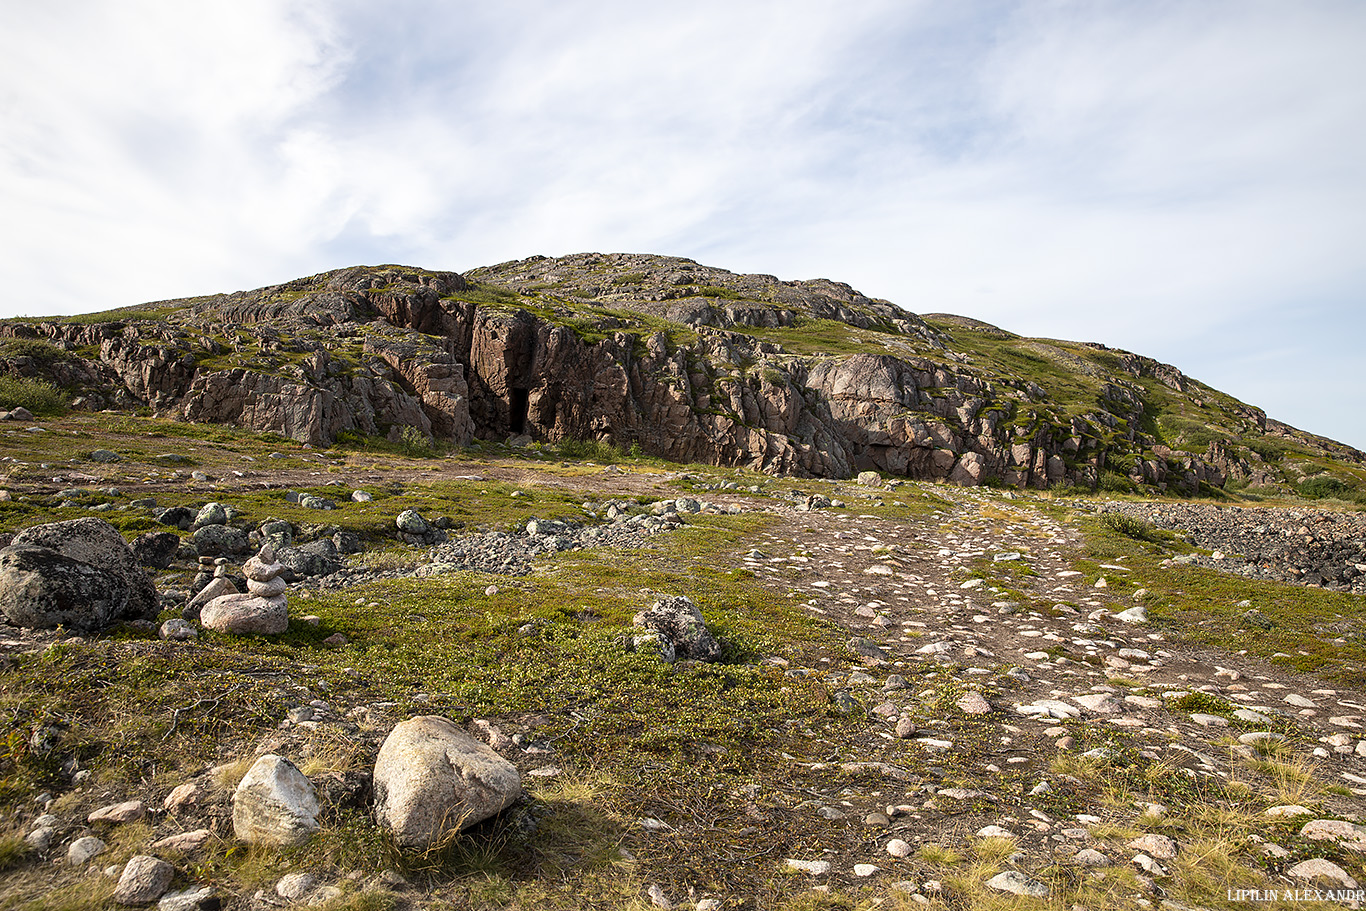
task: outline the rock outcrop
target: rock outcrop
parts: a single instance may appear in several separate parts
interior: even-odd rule
[[[982,322],[938,313],[922,318],[836,282],[735,274],[676,257],[582,254],[554,259],[536,257],[460,274],[394,266],[346,268],[254,291],[197,298],[163,320],[0,325],[0,334],[51,347],[46,356],[0,359],[0,370],[43,376],[80,390],[83,407],[145,407],[190,421],[233,424],[323,446],[349,433],[463,445],[474,439],[595,440],[670,459],[806,476],[848,477],[862,470],[969,485],[1142,485],[1187,492],[1235,481],[1266,486],[1283,483],[1286,473],[1274,464],[1284,443],[1364,464],[1359,451],[1292,430],[1154,360],[1099,345],[1022,339]],[[1236,445],[1243,434],[1259,445]]]

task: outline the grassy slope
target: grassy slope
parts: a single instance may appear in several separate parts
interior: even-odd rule
[[[433,580],[395,580],[294,601],[294,614],[316,614],[317,627],[295,619],[288,634],[273,639],[206,636],[190,649],[131,634],[61,644],[9,666],[0,700],[0,805],[10,817],[42,790],[57,789],[57,811],[70,818],[153,781],[153,800],[208,766],[226,762],[225,785],[245,769],[233,762],[275,731],[285,709],[318,698],[338,706],[394,703],[349,739],[321,733],[308,741],[301,761],[316,778],[366,765],[386,725],[408,714],[430,712],[515,724],[535,716],[535,736],[555,746],[546,761],[571,770],[560,778],[527,781],[534,799],[524,810],[457,841],[439,856],[401,857],[387,845],[359,809],[341,810],[309,847],[292,851],[245,850],[227,838],[180,862],[195,878],[241,894],[268,885],[284,869],[312,869],[330,876],[396,867],[432,893],[427,907],[640,907],[646,881],[755,898],[758,907],[810,908],[899,907],[903,900],[881,886],[821,897],[779,866],[783,856],[818,856],[831,829],[797,807],[807,786],[803,763],[855,755],[840,744],[860,724],[836,711],[821,677],[792,677],[756,661],[774,656],[804,667],[843,653],[844,631],[806,616],[789,597],[759,585],[738,563],[767,520],[751,515],[709,518],[642,551],[570,553],[542,562],[529,578],[464,573]],[[1148,589],[1156,622],[1194,647],[1233,645],[1358,685],[1363,664],[1360,598],[1228,578],[1160,562],[1185,547],[1158,533],[1129,536],[1097,523],[1077,567],[1095,575],[1101,563],[1123,560]],[[1171,832],[1214,869],[1183,860],[1185,896],[1214,899],[1225,881],[1261,882],[1255,862],[1234,845],[1247,834],[1269,832],[1259,814],[1267,778],[1283,781],[1284,797],[1310,800],[1325,787],[1290,756],[1271,756],[1242,783],[1199,789],[1176,771],[1120,754],[1112,762],[1074,762],[1064,769],[1078,784],[1041,802],[1053,813],[1079,813],[1098,800],[1121,806],[1140,799],[1164,802],[1173,812],[1148,828]],[[171,470],[156,459],[172,440],[214,475],[237,465],[309,468],[325,478],[339,453],[316,453],[270,436],[131,418],[112,424],[106,437],[81,416],[24,439],[24,466],[11,464],[11,480],[34,485],[90,463],[66,461],[98,443],[130,456],[115,472],[130,480]],[[320,519],[375,536],[400,505],[417,503],[484,527],[503,528],[534,515],[574,514],[580,496],[552,485],[481,483],[419,477],[398,489],[372,485],[380,505],[343,502],[336,512],[297,511],[274,490],[236,494],[204,488],[161,493],[162,505],[223,499],[253,524],[278,514],[300,523]],[[727,646],[719,665],[672,668],[622,647],[622,637],[648,592],[690,594]],[[47,873],[20,846],[18,826],[0,833],[0,909],[108,907],[109,882],[68,872]],[[1000,903],[981,886],[1011,847],[980,839],[967,856],[925,843],[915,863],[977,908]],[[950,668],[928,670],[912,685],[927,690],[923,721],[948,718],[963,768],[993,749],[951,706],[961,686]],[[1077,879],[1061,865],[1047,874],[1069,898],[1097,907],[1125,907],[1133,876],[1120,868],[1098,880]],[[515,465],[559,481],[602,469],[534,451],[466,454],[494,468]],[[7,528],[90,512],[54,506],[52,496],[24,493],[0,515]],[[874,510],[889,517],[920,515],[944,503],[913,486]],[[99,832],[111,842],[108,864],[144,849],[149,830],[133,827]],[[1278,625],[1270,636],[1239,630],[1234,603],[1248,598]],[[677,826],[706,819],[705,838],[640,834],[642,817]],[[96,776],[92,787],[67,791],[58,761],[73,757]],[[981,565],[977,571],[1007,591],[1023,582],[1019,565]],[[387,454],[371,467],[396,473],[442,464]],[[353,893],[339,907],[389,907],[385,892]],[[132,533],[148,521],[131,507],[104,514]],[[1235,706],[1204,697],[1184,708],[1228,716]],[[55,749],[36,753],[28,743],[40,728],[55,732]],[[748,834],[755,823],[735,808],[748,804],[767,817],[760,839]],[[704,481],[759,479],[694,467]],[[803,485],[779,480],[756,497]],[[349,641],[335,648],[322,641],[338,631]],[[107,499],[126,506],[134,489]],[[650,463],[630,463],[632,471],[656,471]],[[1059,500],[1041,507],[1072,514]]]

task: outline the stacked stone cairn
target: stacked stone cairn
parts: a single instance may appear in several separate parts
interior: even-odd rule
[[[220,596],[207,603],[200,611],[200,622],[207,628],[222,632],[236,634],[280,634],[288,629],[286,582],[282,575],[285,566],[276,561],[273,545],[265,544],[257,555],[247,560],[243,568],[247,581],[248,592]]]

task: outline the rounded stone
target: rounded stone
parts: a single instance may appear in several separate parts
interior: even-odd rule
[[[228,514],[226,508],[220,502],[211,502],[204,505],[198,512],[193,523],[201,527],[208,526],[225,525],[228,520]]]
[[[401,531],[409,534],[422,535],[427,533],[429,526],[425,519],[415,510],[409,509],[400,513],[395,521],[396,527]]]
[[[474,739],[446,718],[438,716],[417,716],[397,725],[383,743],[376,762],[373,779],[376,818],[404,849],[427,849],[449,835],[503,811],[522,795],[521,781],[516,767],[484,744]]]
[[[138,855],[131,858],[124,866],[113,896],[117,903],[127,905],[145,905],[155,901],[167,891],[174,876],[174,869],[172,865],[160,859],[147,855]]]
[[[317,880],[314,875],[304,872],[286,874],[276,884],[275,891],[278,896],[288,901],[298,901],[304,898],[317,887]]]
[[[100,839],[93,836],[86,836],[74,840],[69,847],[67,857],[68,863],[74,866],[79,866],[88,862],[106,850],[108,846]]]
[[[250,594],[233,594],[216,598],[201,609],[200,616],[201,623],[207,628],[230,634],[249,634],[276,635],[287,631],[289,624],[287,602],[285,597],[263,598]]]

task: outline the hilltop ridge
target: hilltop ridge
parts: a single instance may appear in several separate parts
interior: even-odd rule
[[[1156,360],[1096,343],[1026,338],[969,317],[935,313],[917,315],[826,278],[791,282],[761,274],[737,274],[676,256],[586,253],[554,258],[540,256],[454,273],[391,265],[340,269],[255,290],[198,297],[84,317],[0,322],[0,373],[52,381],[83,408],[150,409],[161,416],[275,432],[318,446],[348,434],[396,437],[405,433],[459,447],[477,439],[540,441],[590,440],[678,461],[751,468],[775,474],[840,478],[868,469],[908,478],[1023,487],[1073,486],[1091,489],[1334,495],[1353,501],[1366,487],[1366,455],[1349,446],[1299,431]]]

